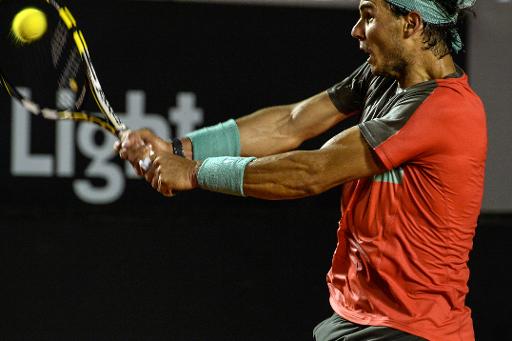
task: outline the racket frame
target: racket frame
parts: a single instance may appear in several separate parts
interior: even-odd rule
[[[91,57],[84,37],[82,32],[78,27],[75,19],[68,8],[60,5],[54,0],[40,0],[52,6],[57,11],[62,22],[71,36],[83,62],[89,87],[97,106],[100,110],[103,117],[90,114],[84,111],[80,111],[60,110],[48,108],[42,108],[35,102],[21,94],[8,80],[4,73],[0,68],[0,82],[6,90],[9,95],[19,101],[26,110],[35,115],[42,115],[45,119],[56,120],[64,120],[85,121],[93,123],[108,131],[119,138],[123,132],[128,128],[123,124],[110,105],[102,88],[92,63]]]

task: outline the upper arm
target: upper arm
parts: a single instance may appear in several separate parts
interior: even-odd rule
[[[369,82],[372,77],[371,68],[368,63],[364,63],[349,76],[342,81],[327,90],[294,105],[291,110],[289,127],[296,135],[300,136],[302,142],[318,135],[324,132],[341,121],[361,111],[363,107]]]
[[[292,106],[290,114],[288,129],[295,131],[297,135],[300,135],[302,141],[312,138],[321,134],[335,125],[349,117],[353,113],[340,112],[338,108],[333,103],[327,91],[325,91]]]
[[[362,134],[359,127],[355,126],[344,131],[330,139],[319,151],[321,158],[325,160],[324,170],[324,174],[332,183],[329,188],[342,183],[353,180],[367,177],[382,173],[386,169],[377,156]]]

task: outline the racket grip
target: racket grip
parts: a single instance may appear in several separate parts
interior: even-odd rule
[[[143,160],[139,160],[139,166],[145,173],[150,167],[152,162],[149,156],[146,156]]]

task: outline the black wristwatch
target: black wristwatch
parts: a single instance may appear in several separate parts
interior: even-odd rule
[[[183,152],[183,146],[181,140],[178,138],[174,138],[173,137],[172,142],[173,153],[178,156],[185,157],[184,153]]]

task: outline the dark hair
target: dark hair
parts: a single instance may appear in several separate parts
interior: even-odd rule
[[[423,33],[424,39],[425,49],[431,49],[435,55],[440,58],[455,52],[453,49],[452,44],[456,39],[456,35],[457,23],[439,24],[435,24],[424,22],[424,29]],[[457,0],[434,0],[439,4],[451,15],[459,14],[460,15],[462,11],[459,9]],[[389,3],[388,3],[393,14],[397,17],[404,16],[411,12],[399,6]]]

